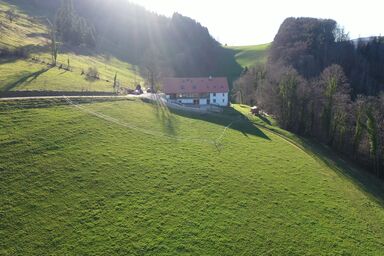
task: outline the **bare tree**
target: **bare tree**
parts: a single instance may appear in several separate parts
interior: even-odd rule
[[[118,80],[117,79],[117,72],[116,72],[114,77],[113,88],[116,94],[117,93],[118,93],[120,88],[120,84]]]
[[[50,45],[51,51],[52,65],[55,66],[56,66],[57,62],[58,52],[58,48],[56,40],[56,31],[54,25],[49,21],[51,20],[47,19],[49,25],[50,31],[50,41],[51,41]]]
[[[324,88],[325,103],[323,113],[323,121],[325,133],[330,143],[333,139],[333,133],[334,129],[332,129],[332,122],[335,114],[334,110],[336,99],[339,96],[343,94],[349,94],[349,86],[346,81],[347,81],[342,68],[338,65],[332,65],[324,70],[321,76],[321,80]]]
[[[355,123],[353,141],[353,152],[356,157],[358,150],[358,149],[361,142],[364,130],[364,121],[366,104],[366,99],[364,96],[360,95],[357,98],[354,103],[355,107],[354,114],[355,112]]]
[[[372,158],[374,171],[375,171],[378,176],[379,174],[379,138],[378,133],[377,120],[374,113],[373,106],[369,106],[366,111],[367,119],[366,126],[369,139],[370,149],[370,153]]]
[[[142,59],[142,65],[144,69],[144,77],[147,83],[151,89],[151,92],[154,93],[155,91],[156,85],[159,81],[160,73],[159,58],[154,49],[149,49],[144,55]]]
[[[143,56],[141,63],[142,68],[141,70],[142,74],[151,90],[152,93],[156,92],[160,85],[162,78],[173,75],[173,72],[162,58],[158,52],[152,47],[147,50]]]

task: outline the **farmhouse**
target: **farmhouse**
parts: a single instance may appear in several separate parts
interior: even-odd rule
[[[209,105],[228,106],[228,98],[229,88],[227,79],[224,77],[209,77],[203,78],[167,78],[163,80],[163,91],[166,95],[166,97],[169,102],[178,103],[189,105]]]

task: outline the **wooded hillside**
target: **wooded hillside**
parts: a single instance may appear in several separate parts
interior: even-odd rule
[[[75,13],[84,21],[79,24],[85,23],[93,29],[96,42],[96,49],[110,54],[120,59],[136,65],[148,66],[148,62],[161,68],[159,72],[165,75],[190,76],[226,76],[232,79],[239,75],[242,68],[235,60],[233,50],[224,48],[212,37],[207,29],[194,20],[176,13],[170,18],[153,13],[140,6],[121,0],[106,1],[102,0],[73,0]],[[61,5],[70,4],[72,0],[34,0],[32,5],[47,10],[47,15],[58,10]],[[73,43],[79,40],[66,40]]]
[[[335,20],[325,20],[310,18],[288,18],[283,23],[271,46],[268,64],[255,67],[245,71],[239,80],[235,84],[234,96],[238,101],[251,105],[257,104],[269,113],[275,116],[281,127],[306,137],[314,138],[359,163],[365,166],[378,176],[384,177],[384,117],[383,113],[384,105],[384,37],[375,37],[368,40],[349,40],[348,35],[337,24]]]

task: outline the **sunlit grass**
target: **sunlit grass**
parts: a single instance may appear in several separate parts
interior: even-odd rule
[[[69,106],[38,107],[45,102],[40,100],[34,108],[25,109],[5,108],[8,103],[0,103],[1,179],[1,226],[0,255],[39,255],[46,254],[73,255],[106,254],[110,255],[177,254],[208,255],[380,255],[383,247],[384,223],[384,207],[362,191],[360,187],[280,137],[268,131],[249,128],[246,120],[240,121],[225,133],[220,151],[212,144],[190,138],[216,139],[228,123],[239,120],[238,115],[229,111],[225,115],[201,116],[184,113],[176,114],[139,101],[126,101],[83,104],[86,109],[109,116],[140,129],[131,129],[99,118]],[[149,135],[141,130],[167,135],[171,137]]]
[[[37,19],[26,15],[18,8],[7,3],[0,3],[0,21],[2,25],[0,29],[0,47],[4,47],[14,50],[18,48],[25,48],[30,56],[28,59],[8,59],[0,61],[0,90],[8,90],[17,91],[24,90],[69,91],[100,91],[113,92],[113,80],[116,73],[121,86],[133,88],[135,84],[143,82],[138,68],[128,63],[119,60],[111,56],[105,56],[100,54],[95,51],[87,51],[87,53],[79,54],[72,53],[67,47],[59,46],[58,66],[50,69],[46,64],[51,62],[51,57],[49,53],[49,40],[47,37],[47,27]],[[82,73],[87,71],[90,67],[97,68],[100,74],[100,80],[92,81],[87,81]],[[10,23],[6,18],[5,11],[13,7],[17,13],[17,17],[14,22]],[[71,67],[71,71],[67,71],[58,68],[61,66],[65,69],[68,65],[68,58]],[[46,63],[37,63],[30,60],[34,57]]]
[[[268,56],[268,51],[270,47],[270,43],[266,44],[250,46],[238,46],[228,47],[231,49],[235,50],[236,54],[235,55],[236,60],[241,66],[249,68],[258,64],[265,64],[267,60]]]

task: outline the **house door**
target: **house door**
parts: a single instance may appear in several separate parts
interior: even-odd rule
[[[199,105],[199,99],[194,99],[193,102],[194,105]]]
[[[207,99],[207,105],[210,105],[210,99]]]

